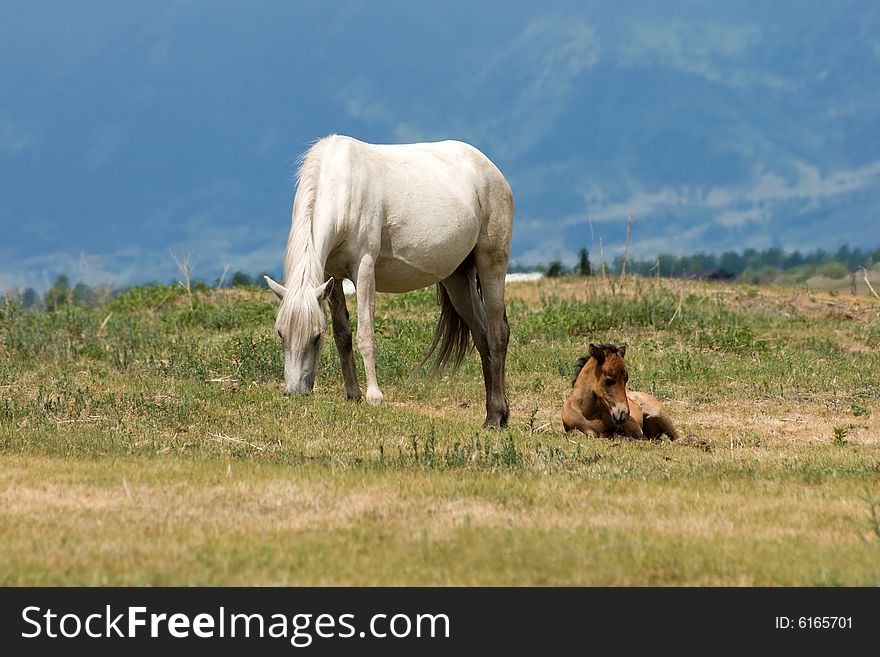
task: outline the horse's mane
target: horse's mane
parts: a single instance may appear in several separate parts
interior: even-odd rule
[[[298,160],[297,189],[294,200],[293,217],[285,254],[284,268],[286,292],[279,307],[276,326],[290,329],[292,335],[309,337],[316,326],[320,326],[324,318],[323,311],[314,296],[314,288],[323,282],[323,267],[314,243],[313,220],[323,150],[329,137],[316,141]]]
[[[577,369],[574,377],[572,381],[572,386],[574,386],[580,373],[592,357],[588,354],[579,358],[576,364]],[[618,353],[619,349],[617,346],[611,343],[602,343],[596,345],[596,347],[610,353]]]

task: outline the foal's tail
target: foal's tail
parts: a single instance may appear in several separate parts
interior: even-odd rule
[[[470,347],[471,342],[469,329],[464,320],[455,309],[446,289],[439,282],[437,286],[438,302],[441,310],[440,317],[432,341],[426,354],[415,369],[421,368],[428,360],[439,345],[439,351],[429,371],[431,375],[445,371],[451,362],[453,374],[458,370]]]

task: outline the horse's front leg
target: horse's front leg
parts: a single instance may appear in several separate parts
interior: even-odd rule
[[[579,431],[588,436],[598,437],[609,436],[606,426],[600,420],[587,420],[581,416],[573,422],[568,422],[564,421],[563,425],[566,432]]]
[[[374,329],[375,297],[375,263],[373,257],[368,254],[361,259],[358,269],[357,278],[358,321],[357,334],[357,343],[364,365],[367,386],[366,397],[367,402],[371,404],[378,404],[382,402],[383,395],[378,385],[375,366],[376,344]]]
[[[577,404],[573,403],[571,399],[567,399],[563,406],[562,417],[563,427],[566,432],[580,431],[586,435],[600,436],[606,433],[606,427],[599,419],[589,420],[586,419]]]
[[[341,281],[332,287],[329,300],[331,314],[333,335],[339,356],[344,380],[345,399],[359,401],[361,397],[353,354],[352,343],[352,334],[349,321],[349,317],[342,285]]]

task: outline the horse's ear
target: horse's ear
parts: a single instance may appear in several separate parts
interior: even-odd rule
[[[284,296],[287,290],[284,286],[271,279],[268,275],[263,275],[269,287],[272,291],[279,299],[283,299]]]
[[[625,345],[624,345],[618,348],[618,354],[622,359],[625,355],[627,346]]]
[[[605,357],[604,350],[598,347],[594,344],[590,342],[589,348],[589,352],[590,356],[594,358],[599,362],[603,362]]]
[[[317,287],[315,291],[318,301],[321,302],[325,301],[329,296],[333,289],[335,283],[335,279],[331,276],[325,283]]]

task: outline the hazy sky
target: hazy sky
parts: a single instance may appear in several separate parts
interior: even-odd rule
[[[523,263],[573,258],[579,246],[589,246],[588,216],[612,255],[621,243],[627,212],[636,216],[633,251],[637,256],[754,247],[876,246],[880,241],[880,7],[876,2],[439,2],[47,2],[2,0],[0,9],[0,290],[30,285],[43,288],[60,272],[92,283],[167,280],[176,274],[170,254],[192,253],[197,277],[213,279],[227,266],[252,272],[279,269],[289,226],[295,160],[311,141],[332,132],[370,141],[393,142],[455,138],[471,142],[486,152],[509,178],[517,203],[512,260]]]

